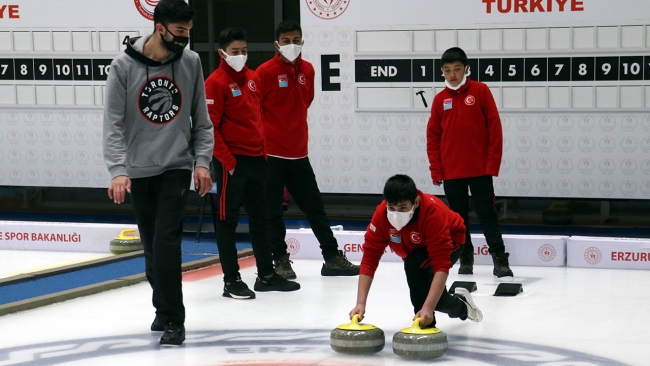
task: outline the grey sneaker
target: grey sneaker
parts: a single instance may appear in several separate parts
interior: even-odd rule
[[[455,297],[462,301],[467,307],[467,319],[476,322],[480,322],[484,319],[481,311],[475,304],[468,290],[460,287],[455,287]]]
[[[274,265],[276,273],[289,280],[297,278],[296,274],[293,270],[291,266],[293,262],[289,259],[290,255],[288,253],[274,260]]]
[[[359,275],[360,266],[352,264],[346,257],[343,251],[339,250],[338,255],[328,260],[326,260],[322,267],[321,272],[321,276],[354,276]]]

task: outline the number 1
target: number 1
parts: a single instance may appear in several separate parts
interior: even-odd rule
[[[422,72],[422,76],[425,77],[426,75],[426,69],[425,65],[423,65],[421,66]]]

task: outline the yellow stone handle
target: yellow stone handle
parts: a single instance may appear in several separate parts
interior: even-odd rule
[[[121,240],[135,240],[139,239],[139,237],[135,235],[136,230],[134,229],[125,229],[127,230],[122,230],[119,235],[116,239]]]

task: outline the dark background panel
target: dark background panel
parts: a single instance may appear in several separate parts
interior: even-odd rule
[[[35,80],[53,80],[53,63],[52,59],[34,59],[34,66]]]
[[[595,78],[595,57],[573,57],[572,60],[571,71],[571,75],[572,81],[593,81]]]
[[[558,57],[556,58],[548,58],[548,81],[571,81],[571,57]]]
[[[14,59],[14,70],[15,80],[34,80],[34,68],[33,59]]]
[[[497,58],[488,58],[479,60],[479,65],[478,80],[485,82],[501,82],[501,59]]]
[[[643,56],[623,56],[625,57],[620,57],[619,72],[620,77],[618,78],[621,80],[643,80],[643,75],[644,63]]]
[[[434,82],[434,59],[413,59],[412,62],[412,82]]]
[[[618,80],[619,76],[619,57],[596,57],[595,76],[595,81],[605,81]]]
[[[73,80],[73,64],[72,59],[54,59],[53,62],[54,80]]]
[[[547,81],[547,67],[548,59],[544,58],[526,58],[525,61],[525,81],[531,81],[540,82]]]
[[[517,82],[524,81],[524,76],[525,72],[524,67],[524,58],[503,58],[502,61],[502,74],[501,78],[503,82]]]
[[[411,82],[411,59],[371,60],[359,60],[355,60],[355,82]]]
[[[13,80],[15,79],[14,74],[14,61],[13,59],[9,59],[3,58],[5,59],[0,59],[0,80]]]

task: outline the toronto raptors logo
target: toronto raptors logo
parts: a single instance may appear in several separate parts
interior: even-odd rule
[[[556,256],[556,252],[555,247],[549,244],[543,244],[538,250],[538,255],[541,260],[545,262],[549,262],[553,260]]]
[[[153,21],[153,15],[154,9],[159,2],[161,0],[134,0],[135,5],[139,13],[144,17],[149,20]]]
[[[469,106],[474,105],[475,103],[475,97],[471,95],[470,95],[465,98],[465,104]]]
[[[140,110],[143,116],[151,122],[157,124],[167,124],[174,120],[181,108],[182,98],[179,87],[173,81],[165,77],[154,77],[145,84],[140,92],[139,105]]]
[[[322,19],[327,19],[325,20],[333,19],[338,17],[345,12],[348,7],[351,0],[306,0],[307,5],[311,12],[316,16]]]
[[[300,250],[300,244],[298,240],[294,238],[290,238],[286,240],[287,248],[287,250],[289,254],[293,255],[297,254]]]
[[[599,263],[601,261],[602,257],[602,253],[598,248],[594,247],[590,247],[585,250],[584,257],[585,261],[590,264],[595,265]]]
[[[256,90],[256,85],[254,81],[252,80],[251,80],[248,82],[248,86],[251,91],[256,92],[257,88]]]

